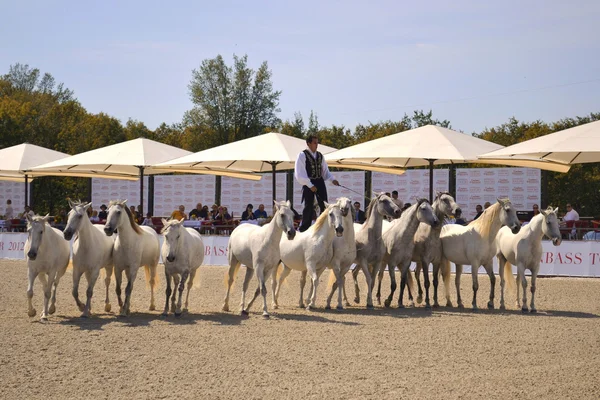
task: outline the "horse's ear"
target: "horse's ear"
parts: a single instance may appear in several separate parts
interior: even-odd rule
[[[436,190],[436,198],[439,198],[443,193],[439,191]]]
[[[287,200],[286,202],[286,206],[289,208],[291,208],[291,204],[290,200]]]
[[[279,203],[275,200],[273,200],[273,204],[274,202],[275,209],[279,210]]]
[[[66,199],[68,200],[69,207],[71,208],[75,207],[74,206],[70,198]]]
[[[168,220],[164,218],[161,218],[161,221],[164,226],[166,226],[168,224]]]
[[[126,199],[122,201],[122,202],[125,206],[128,200]]]
[[[330,204],[327,202],[325,201],[323,202],[326,208],[328,208]]]
[[[557,216],[558,214],[558,209],[559,211],[558,207],[554,209],[554,212]]]
[[[179,223],[182,223],[185,219],[183,216],[179,221]]]
[[[48,221],[50,214],[46,214],[42,219],[44,223]]]
[[[547,216],[547,212],[545,210],[541,209],[539,210],[541,214],[545,217]]]
[[[87,210],[91,205],[92,207],[92,202],[87,203],[85,206],[84,204],[84,209]]]

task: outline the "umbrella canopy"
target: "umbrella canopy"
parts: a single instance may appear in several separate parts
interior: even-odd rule
[[[198,168],[217,168],[251,172],[273,172],[273,198],[275,201],[275,188],[276,184],[275,171],[293,169],[299,153],[307,148],[305,140],[279,133],[272,132],[209,149],[156,165],[156,169],[162,169],[166,171],[191,172]],[[319,144],[318,150],[323,154],[327,154],[337,149]]]
[[[41,164],[69,157],[68,154],[27,143],[22,144],[6,148],[0,150],[0,180],[17,181],[22,181],[25,185],[24,189],[25,193],[25,202],[28,203],[29,178],[37,175],[30,170],[34,167]]]
[[[575,164],[600,162],[600,121],[595,121],[526,141],[484,154],[480,155],[481,162],[487,162],[491,160],[537,160],[560,165],[568,171],[568,166]]]
[[[430,166],[430,201],[433,201],[433,177],[432,170],[434,165],[445,164],[462,163],[477,160],[477,155],[503,148],[500,145],[442,127],[431,125],[421,127],[402,132],[349,147],[326,155],[325,158],[330,166],[343,167],[347,164],[371,166],[376,167],[389,167],[404,168],[422,166]]]

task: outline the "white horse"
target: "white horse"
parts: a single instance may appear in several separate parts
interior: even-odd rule
[[[310,274],[313,286],[307,311],[315,307],[317,289],[319,273],[323,271],[330,263],[333,256],[333,241],[335,236],[341,237],[344,231],[342,211],[338,203],[330,204],[325,203],[326,208],[311,227],[303,232],[299,232],[293,241],[281,240],[280,245],[281,260],[284,266],[275,291],[274,303],[277,304],[278,295],[283,282],[292,270],[301,271],[300,294],[299,306],[304,308],[303,297],[304,288],[307,273]]]
[[[415,276],[418,284],[418,292],[417,303],[421,303],[423,291],[420,282],[419,272],[423,270],[425,293],[425,307],[430,309],[429,292],[430,283],[429,280],[429,264],[433,263],[433,277],[434,293],[433,298],[435,307],[439,306],[437,293],[438,287],[440,263],[442,255],[442,246],[440,238],[441,230],[443,225],[440,223],[434,227],[425,223],[421,223],[418,228],[414,237],[415,245],[413,252],[412,261],[416,262]],[[447,217],[452,216],[461,209],[451,195],[447,192],[437,192],[437,196],[432,206],[435,214],[439,221],[443,221]],[[451,306],[451,302],[449,298],[449,280],[447,276],[444,281],[446,288],[446,292],[447,306]]]
[[[498,199],[497,203],[487,208],[480,217],[466,226],[454,224],[444,225],[440,236],[442,243],[442,276],[450,276],[450,261],[456,263],[456,274],[455,279],[458,307],[463,307],[460,291],[460,280],[463,265],[471,265],[471,269],[473,284],[473,299],[472,303],[473,309],[477,309],[478,271],[479,267],[483,265],[490,278],[491,287],[488,308],[494,309],[495,278],[493,270],[493,258],[496,254],[495,238],[501,227],[506,226],[514,233],[518,232],[521,226],[513,206],[509,199]]]
[[[114,238],[106,236],[103,232],[103,227],[99,225],[93,225],[88,217],[87,210],[93,204],[68,201],[71,208],[63,235],[65,240],[70,241],[76,234],[73,246],[73,283],[72,294],[80,311],[84,312],[81,317],[89,317],[91,310],[91,301],[95,284],[102,268],[106,270],[105,285],[106,289],[105,306],[105,311],[110,313],[111,307],[109,296],[109,288],[113,271],[113,254]],[[87,299],[85,304],[80,301],[78,295],[79,284],[81,276],[85,273],[88,285],[86,292]]]
[[[33,287],[36,277],[38,277],[43,286],[44,294],[44,304],[41,316],[41,321],[46,321],[49,314],[55,313],[56,294],[56,290],[61,277],[63,276],[69,264],[70,252],[69,243],[62,238],[62,233],[57,229],[51,227],[47,224],[48,214],[44,217],[38,216],[31,217],[29,214],[25,214],[28,222],[28,236],[24,248],[24,252],[27,260],[29,281],[27,293],[28,301],[28,313],[29,317],[35,316],[36,312],[32,305],[33,291]],[[49,306],[51,291],[52,293],[51,305]]]
[[[189,295],[197,270],[202,264],[204,260],[204,246],[201,235],[194,228],[187,228],[183,226],[183,221],[173,220],[168,221],[163,218],[162,220],[163,226],[162,233],[164,237],[161,252],[165,268],[166,286],[166,294],[165,307],[163,311],[163,316],[167,316],[169,311],[169,298],[173,292],[171,300],[171,311],[177,316],[181,315],[182,311],[182,296],[186,280],[188,280],[184,312],[188,310]],[[179,292],[177,304],[175,301],[177,288]],[[171,287],[171,280],[174,284],[174,291]]]
[[[384,217],[397,218],[401,215],[402,211],[393,201],[391,197],[387,196],[385,193],[381,193],[372,198],[366,211],[366,221],[362,224],[354,224],[355,230],[357,253],[355,262],[356,266],[352,273],[355,287],[355,302],[360,303],[360,291],[357,276],[359,271],[362,270],[365,276],[367,283],[367,308],[373,308],[372,296],[372,292],[374,284],[374,279],[378,272],[384,270],[382,264],[385,253],[385,246],[383,240],[383,232],[391,227],[391,223],[384,219]],[[343,270],[341,275],[346,276]]]
[[[542,254],[542,246],[541,241],[544,235],[552,240],[553,246],[559,246],[562,240],[557,216],[558,208],[554,210],[550,207],[545,211],[540,209],[540,213],[531,219],[530,223],[525,226],[514,236],[507,227],[500,229],[496,238],[499,266],[499,273],[501,280],[501,293],[500,308],[505,310],[504,293],[506,279],[511,287],[513,277],[511,264],[517,265],[517,307],[520,307],[519,290],[519,284],[523,285],[523,295],[522,312],[528,312],[526,291],[527,285],[525,274],[526,269],[531,270],[531,312],[536,312],[534,300],[536,288],[536,279],[539,271]]]
[[[145,266],[146,280],[150,284],[151,294],[150,311],[155,310],[154,292],[157,276],[157,268],[160,252],[158,235],[151,227],[138,225],[125,201],[110,201],[109,210],[106,223],[103,230],[108,237],[118,230],[118,234],[115,241],[113,254],[115,271],[116,291],[120,307],[120,315],[125,316],[130,313],[131,295],[138,270],[141,266]],[[128,282],[125,291],[125,303],[121,298],[122,271],[127,275]]]
[[[259,294],[263,295],[263,317],[269,318],[266,300],[266,280],[270,272],[276,268],[280,260],[280,241],[292,241],[296,234],[293,222],[294,215],[289,201],[275,202],[276,212],[270,222],[262,226],[247,224],[240,225],[232,232],[228,245],[228,252],[229,268],[227,278],[227,290],[222,311],[229,311],[229,297],[234,278],[241,264],[246,265],[246,272],[243,284],[241,303],[241,315],[248,315],[248,310]],[[246,308],[245,301],[246,292],[253,270],[256,274],[259,284],[253,298]],[[273,308],[277,308],[275,300]],[[285,238],[282,237],[285,231]]]
[[[418,199],[416,203],[404,211],[399,220],[394,221],[391,225],[390,229],[383,234],[383,241],[385,246],[386,252],[384,260],[388,266],[388,270],[391,282],[391,292],[384,303],[386,307],[390,306],[396,288],[395,273],[396,266],[401,273],[401,281],[400,294],[398,302],[399,307],[403,307],[402,301],[410,267],[415,243],[414,239],[416,231],[421,223],[427,224],[435,228],[440,223],[427,199]]]

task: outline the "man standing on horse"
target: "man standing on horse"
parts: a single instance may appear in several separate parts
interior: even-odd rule
[[[324,159],[322,154],[317,151],[318,143],[318,138],[311,134],[306,140],[308,148],[298,155],[295,165],[295,178],[302,185],[302,202],[304,202],[304,208],[302,214],[302,222],[299,228],[300,233],[306,230],[310,227],[313,217],[314,209],[313,207],[315,194],[321,211],[325,210],[324,202],[328,201],[325,180],[331,181],[334,185],[339,186],[339,182],[332,176]]]

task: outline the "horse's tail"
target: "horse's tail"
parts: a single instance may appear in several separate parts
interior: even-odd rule
[[[329,275],[327,286],[327,292],[325,293],[330,293],[331,289],[333,286],[333,284],[337,282],[337,279],[333,270],[329,270],[330,274]]]
[[[284,270],[284,266],[282,262],[280,260],[276,268],[276,279],[279,283],[279,281]],[[282,284],[286,282],[287,281],[287,277],[280,283]]]
[[[415,281],[413,275],[409,269],[407,272],[407,276],[406,281],[408,288],[411,294],[414,296],[415,294],[414,287],[415,289]]]
[[[512,272],[512,266],[510,262],[506,261],[505,260],[503,275],[505,282],[507,290],[512,294],[516,294],[516,286],[515,279]]]
[[[445,292],[446,299],[450,299],[450,284],[451,272],[450,261],[445,258],[442,258],[440,262],[439,274],[441,274],[443,281]]]
[[[154,288],[156,289],[158,285],[159,281],[158,277],[157,276],[157,266],[153,267],[155,268],[150,268],[152,267],[146,265],[144,268],[145,273],[146,289],[151,288],[151,282],[153,279],[154,283]]]
[[[70,259],[67,266],[66,270],[72,270],[73,268],[73,263],[72,259]]]
[[[236,261],[235,268],[233,274],[233,280],[232,284],[234,283],[241,265],[241,263],[237,262]],[[224,276],[223,283],[226,288],[229,287],[229,268],[228,268]]]

